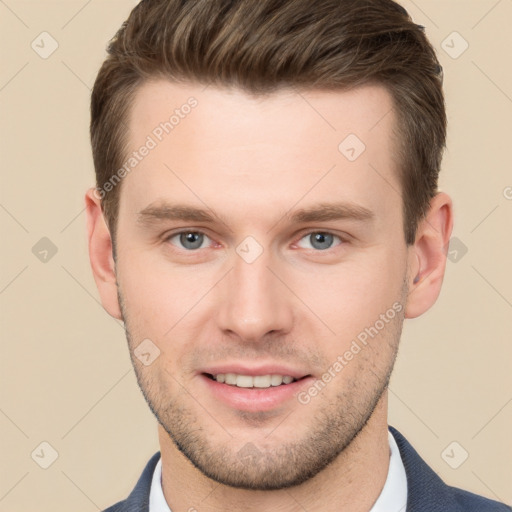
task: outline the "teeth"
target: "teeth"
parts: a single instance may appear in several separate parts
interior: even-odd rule
[[[239,375],[231,373],[214,375],[212,376],[217,382],[244,388],[268,388],[272,386],[279,386],[283,384],[289,384],[295,380],[292,376],[272,375],[263,375],[257,376]]]
[[[267,388],[271,386],[272,376],[268,375],[264,375],[266,376],[256,376],[252,378],[253,382],[253,386],[257,388]]]
[[[272,375],[271,378],[271,385],[274,386],[278,386],[282,384],[283,380],[282,376],[278,375]]]
[[[225,383],[231,385],[236,385],[237,381],[237,377],[235,374],[227,373],[229,374],[225,374]]]
[[[240,375],[236,376],[236,386],[238,387],[249,388],[253,387],[253,383],[254,381],[253,377],[249,376]]]

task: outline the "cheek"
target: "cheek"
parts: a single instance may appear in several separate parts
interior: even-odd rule
[[[371,325],[401,297],[405,257],[398,249],[392,250],[392,244],[382,244],[355,253],[339,264],[310,267],[307,272],[284,262],[277,272],[289,286],[293,294],[284,289],[278,293],[283,307],[295,308],[297,314],[297,328],[309,330],[308,337],[325,336],[337,344],[351,340],[364,328]],[[215,294],[207,293],[216,283],[223,273],[218,265],[198,265],[178,266],[172,263],[154,248],[143,251],[126,243],[119,252],[117,272],[126,314],[130,322],[129,327],[139,336],[164,340],[186,329],[194,332],[202,321],[203,329],[222,305],[212,301]]]
[[[119,287],[125,315],[131,329],[147,337],[156,336],[160,337],[163,333],[173,325],[179,304],[177,293],[182,284],[173,280],[163,270],[143,261],[135,255],[126,252],[119,259],[117,273]]]
[[[337,266],[333,266],[325,272],[317,273],[297,282],[297,294],[307,306],[329,325],[336,333],[341,335],[352,325],[359,326],[370,320],[373,322],[395,302],[401,298],[404,268],[396,255],[378,254],[370,258],[364,258]]]
[[[198,330],[204,329],[206,325],[204,310],[209,305],[209,295],[204,296],[214,285],[218,277],[213,268],[198,269],[191,266],[178,268],[172,265],[163,257],[156,258],[149,252],[136,254],[136,251],[126,251],[120,259],[118,267],[118,277],[126,322],[135,344],[146,338],[154,340],[161,349],[163,355],[172,345],[172,357],[177,357],[180,352],[180,343],[190,347],[195,341]]]

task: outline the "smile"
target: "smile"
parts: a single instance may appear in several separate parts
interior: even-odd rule
[[[259,375],[255,376],[229,373],[224,374],[220,373],[221,374],[213,375],[207,374],[208,377],[220,383],[241,388],[266,388],[275,387],[283,385],[287,385],[297,380],[290,376],[286,375],[271,374],[265,375]]]

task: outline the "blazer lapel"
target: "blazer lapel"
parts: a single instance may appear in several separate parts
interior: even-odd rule
[[[112,512],[149,512],[149,499],[152,479],[155,467],[160,457],[160,452],[156,452],[152,457],[147,464],[134,489],[125,501],[113,507]],[[114,508],[118,506],[121,508]],[[110,512],[108,510],[104,512]]]
[[[407,507],[407,512],[424,512],[428,511],[445,512],[458,512],[460,508],[449,488],[429,466],[424,461],[404,437],[393,427],[388,427],[397,442],[405,469],[407,477],[408,494]]]

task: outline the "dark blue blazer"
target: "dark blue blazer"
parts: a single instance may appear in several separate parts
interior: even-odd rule
[[[498,502],[446,485],[429,466],[425,463],[414,449],[402,435],[395,428],[389,427],[397,443],[407,473],[408,491],[407,512],[511,512],[512,508]],[[160,452],[157,452],[148,463],[134,489],[127,499],[118,503],[107,509],[103,512],[149,512],[149,497],[153,471],[160,457]]]

